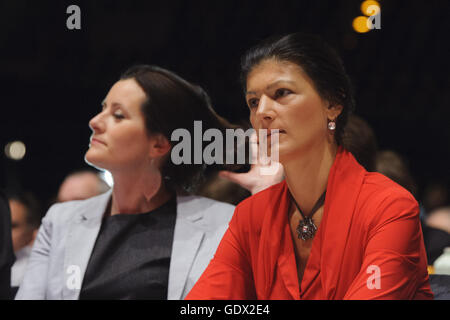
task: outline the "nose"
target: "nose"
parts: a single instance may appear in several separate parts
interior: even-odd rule
[[[105,127],[104,121],[102,116],[103,112],[100,112],[100,113],[93,117],[89,122],[89,126],[94,133],[100,133],[104,131]]]
[[[273,106],[274,102],[271,98],[265,95],[264,95],[260,97],[259,103],[256,112],[256,116],[258,120],[262,122],[264,128],[264,124],[267,124],[266,125],[270,122],[275,118],[275,114]]]

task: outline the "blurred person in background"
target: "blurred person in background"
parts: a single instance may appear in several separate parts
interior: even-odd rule
[[[8,199],[11,212],[11,227],[12,241],[16,260],[11,270],[11,285],[15,294],[23,279],[28,261],[33,245],[36,236],[40,225],[41,220],[40,205],[34,195],[28,192],[18,192],[20,193],[9,194]]]
[[[441,255],[446,247],[450,247],[450,210],[449,191],[445,181],[431,181],[426,186],[423,197],[423,202],[426,213],[424,219],[427,233],[426,242],[428,244],[430,252],[430,264],[433,264],[436,259]]]
[[[423,203],[426,211],[430,213],[435,210],[444,207],[448,206],[450,204],[448,184],[443,181],[431,181],[426,185],[423,197]]]
[[[406,189],[417,199],[417,186],[413,178],[405,161],[397,152],[390,150],[382,150],[377,153],[376,158],[376,171],[386,176]]]
[[[428,214],[427,215],[426,222],[428,226],[438,229],[442,230],[450,234],[450,207],[446,206],[448,207],[441,207],[436,209]]]
[[[434,262],[442,253],[445,247],[450,246],[450,234],[446,231],[445,224],[450,221],[442,218],[443,217],[447,217],[444,210],[432,219],[430,219],[430,213],[427,212],[426,207],[423,202],[420,202],[421,214],[421,228],[423,233],[425,246],[427,255],[427,265],[432,266]],[[418,190],[416,182],[415,182],[405,161],[397,152],[390,150],[383,150],[378,153],[376,160],[376,170],[388,177],[409,191],[413,196],[417,198]]]
[[[450,246],[450,207],[440,207],[431,212],[427,214],[423,228],[426,248],[427,247],[429,259],[429,265],[433,265],[437,258],[443,254],[445,248]]]
[[[66,176],[60,187],[58,191],[57,198],[57,202],[62,202],[74,200],[81,200],[90,198],[104,193],[110,189],[107,183],[100,177],[98,173],[88,170],[80,170],[72,173]]]
[[[11,215],[9,205],[6,197],[0,190],[0,299],[10,299],[14,297],[11,288],[11,268],[15,260],[14,252],[12,243],[11,228]]]
[[[352,114],[348,117],[348,121],[343,134],[342,143],[346,150],[352,153],[355,158],[367,171],[371,172],[375,171],[376,158],[378,149],[376,136],[371,126],[362,117]]]

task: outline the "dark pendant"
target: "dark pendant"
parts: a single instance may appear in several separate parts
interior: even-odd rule
[[[317,230],[317,226],[315,225],[313,221],[310,217],[307,217],[300,221],[298,226],[296,230],[298,235],[299,240],[300,238],[305,241],[313,238]]]

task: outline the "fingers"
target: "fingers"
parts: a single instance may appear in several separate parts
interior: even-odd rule
[[[257,135],[255,130],[250,137],[249,141],[250,147],[250,162],[252,165],[257,164],[258,160],[257,158],[258,156],[258,140]]]

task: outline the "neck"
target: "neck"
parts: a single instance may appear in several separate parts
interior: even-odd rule
[[[324,143],[323,145],[312,147],[301,155],[285,162],[283,166],[285,170],[286,181],[290,192],[305,215],[308,215],[319,198],[325,190],[327,186],[329,172],[334,161],[337,151],[337,144]]]
[[[155,170],[138,170],[134,169],[129,171],[112,173],[114,179],[114,183],[112,195],[111,210],[110,214],[114,215],[119,213],[128,214],[142,213],[151,211],[159,207],[169,200],[171,196],[171,194],[163,184],[159,171]]]

